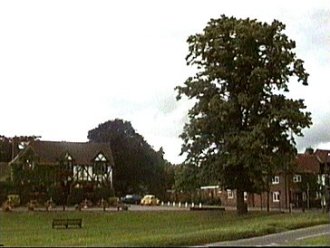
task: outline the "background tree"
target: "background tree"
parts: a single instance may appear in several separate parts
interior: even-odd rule
[[[164,181],[165,189],[168,190],[173,190],[175,187],[175,174],[176,168],[177,166],[170,163],[171,162],[166,161],[164,165],[164,176],[165,180]]]
[[[2,135],[0,137],[0,162],[9,162],[12,158],[12,148],[11,139]]]
[[[246,212],[244,201],[244,191],[255,192],[265,186],[274,172],[281,163],[278,162],[284,157],[289,157],[296,153],[294,135],[302,136],[302,129],[311,125],[311,114],[303,111],[305,107],[303,100],[290,99],[286,93],[289,89],[288,84],[290,79],[294,79],[306,86],[308,75],[305,71],[302,60],[297,58],[294,52],[295,42],[289,39],[283,32],[285,25],[275,19],[271,24],[248,19],[237,19],[223,15],[218,19],[211,19],[202,33],[190,36],[187,41],[189,45],[189,52],[186,58],[187,65],[196,66],[197,72],[194,77],[189,77],[182,86],[175,87],[178,92],[178,101],[183,95],[195,100],[195,104],[189,112],[189,123],[185,125],[184,130],[181,136],[184,142],[181,153],[187,153],[186,163],[214,168],[222,185],[227,188],[236,189],[237,197],[237,210],[239,214]]]
[[[117,119],[100,124],[97,128],[96,128],[88,132],[88,139],[92,142],[110,142],[115,164],[114,169],[114,188],[117,195],[121,196],[130,193],[138,193],[142,194],[147,193],[151,193],[155,194],[159,197],[163,197],[165,193],[165,185],[164,166],[165,162],[162,149],[156,152],[144,139],[142,136],[135,131],[130,122]]]
[[[41,137],[39,136],[20,136],[8,137],[1,135],[0,136],[0,162],[10,162],[18,153],[22,147],[21,146],[33,140],[37,140]]]
[[[175,174],[175,189],[178,191],[189,192],[187,193],[193,194],[201,185],[199,180],[200,168],[197,167],[193,165],[187,164],[181,164],[176,167]]]

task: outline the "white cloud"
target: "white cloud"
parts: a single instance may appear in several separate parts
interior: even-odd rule
[[[0,1],[0,101],[3,117],[0,123],[0,133],[7,136],[18,135],[40,135],[45,139],[85,141],[89,130],[110,119],[121,118],[131,121],[134,127],[157,150],[161,145],[165,151],[165,157],[175,163],[183,160],[179,157],[181,141],[177,136],[181,133],[189,104],[185,102],[176,102],[174,87],[183,83],[188,76],[192,74],[192,69],[187,67],[184,59],[188,51],[186,41],[189,35],[201,32],[210,18],[217,18],[222,14],[244,18],[249,17],[269,22],[276,18],[286,24],[289,37],[297,41],[297,55],[306,61],[306,67],[310,75],[310,86],[305,89],[293,86],[293,95],[304,98],[317,124],[329,118],[329,113],[325,111],[329,103],[327,92],[327,70],[329,66],[329,35],[330,5],[328,1],[274,1],[268,2],[257,0],[253,1],[181,0],[153,1],[149,0],[99,1],[40,1]],[[321,130],[326,132],[328,127],[315,124],[308,134],[317,136],[312,139],[315,144],[320,141],[324,143],[330,140],[318,139]]]

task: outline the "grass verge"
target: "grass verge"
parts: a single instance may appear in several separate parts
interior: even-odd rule
[[[137,212],[130,211],[126,212],[23,212],[0,213],[0,243],[6,246],[161,246],[198,245],[221,241],[238,239],[262,235],[320,224],[330,223],[327,214],[310,212],[302,213],[278,213],[252,212],[244,216],[237,216],[235,212],[199,211],[191,211]],[[52,218],[67,218],[83,218],[83,229],[51,229]]]

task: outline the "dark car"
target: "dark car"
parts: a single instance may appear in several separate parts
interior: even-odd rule
[[[126,197],[121,198],[121,200],[123,203],[130,204],[139,204],[141,200],[141,196],[132,194],[129,194],[125,196]]]

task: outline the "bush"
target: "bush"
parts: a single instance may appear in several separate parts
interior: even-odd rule
[[[8,212],[11,211],[12,207],[11,206],[8,202],[8,200],[6,201],[2,204],[2,208],[4,212]]]
[[[191,194],[187,194],[187,193],[185,194],[179,194],[177,198],[178,203],[179,202],[181,202],[186,203],[184,202],[190,203],[193,201],[191,200],[192,198]]]
[[[20,200],[20,196],[16,194],[12,194],[8,195],[8,202],[12,207],[16,207],[20,205],[21,201]]]
[[[221,205],[221,199],[219,198],[215,198],[211,199],[208,199],[204,200],[204,204],[209,205]]]
[[[20,204],[23,205],[27,204],[30,200],[32,196],[30,195],[32,194],[31,190],[29,186],[25,186],[27,187],[22,187],[19,191],[20,200]]]
[[[14,191],[14,187],[12,183],[10,182],[0,182],[0,204],[2,204],[8,199],[7,196],[9,194],[13,193]]]
[[[113,206],[111,207],[117,206],[119,202],[119,198],[117,197],[110,197],[109,196],[108,201],[109,206]]]
[[[85,199],[84,195],[84,191],[83,188],[73,188],[71,191],[70,195],[68,197],[68,205],[72,205],[79,204]]]
[[[37,206],[38,204],[36,200],[31,200],[27,205],[29,211],[34,211],[34,210]]]
[[[52,198],[53,202],[57,205],[63,205],[61,204],[65,203],[66,199],[64,199],[63,194],[62,188],[59,186],[52,186],[51,188],[50,186],[49,193],[49,197]]]
[[[103,200],[110,198],[114,196],[114,193],[112,189],[104,187],[100,187],[102,188],[96,188],[93,195],[93,199],[92,199],[94,203],[95,204],[101,200],[101,199],[105,199]]]

